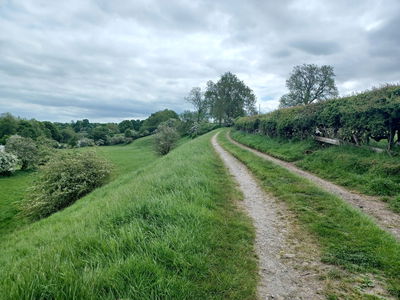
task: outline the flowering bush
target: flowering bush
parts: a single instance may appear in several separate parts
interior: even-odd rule
[[[80,198],[96,188],[104,184],[108,179],[112,169],[109,163],[92,152],[73,152],[71,153],[63,153],[53,157],[46,165],[42,167],[35,182],[26,199],[22,203],[22,213],[32,219],[39,219],[47,216],[68,206]]]
[[[18,160],[16,156],[10,153],[8,153],[4,151],[0,151],[0,175],[11,175],[16,169],[18,162]]]

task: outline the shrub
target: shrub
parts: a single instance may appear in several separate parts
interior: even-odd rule
[[[0,175],[6,176],[10,175],[16,170],[18,162],[18,160],[16,156],[10,153],[8,153],[4,151],[0,151]]]
[[[166,121],[168,122],[161,123],[157,128],[157,130],[154,138],[156,151],[160,154],[163,155],[167,154],[169,151],[173,149],[180,136],[176,128],[172,122]]]
[[[203,122],[199,123],[195,122],[190,128],[188,133],[190,137],[194,138],[198,136],[202,135],[208,132],[220,127],[220,125],[216,124],[209,123],[207,122]]]
[[[132,142],[132,138],[129,138],[122,135],[116,135],[112,137],[111,137],[107,140],[107,144],[110,145],[124,144],[128,144],[128,143]]]
[[[126,129],[124,132],[124,136],[127,138],[135,138],[139,135],[138,134],[135,130],[130,129]]]
[[[21,169],[23,170],[35,167],[39,160],[39,151],[37,146],[35,142],[31,138],[27,138],[16,135],[13,135],[8,139],[5,147],[6,151],[13,154],[17,156],[21,163]]]
[[[95,143],[93,139],[87,138],[86,137],[79,139],[77,142],[77,147],[88,147],[95,146]]]
[[[107,180],[111,172],[111,167],[109,163],[92,152],[85,152],[81,153],[75,152],[70,153],[62,153],[55,156],[41,169],[36,180],[27,197],[21,204],[22,214],[32,219],[40,219],[60,210],[68,206],[97,187],[103,185]]]

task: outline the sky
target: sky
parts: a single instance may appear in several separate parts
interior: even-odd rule
[[[336,81],[340,95],[346,95],[386,83],[398,83],[400,78],[400,0],[245,0],[187,0],[71,0],[67,1],[39,0],[0,0],[0,113],[9,112],[23,118],[66,122],[85,118],[98,122],[116,122],[126,119],[145,118],[153,112],[168,108],[179,113],[192,108],[184,99],[192,87],[197,86],[204,88],[208,80],[216,81],[225,72],[233,72],[255,92],[261,112],[267,112],[277,108],[281,96],[287,92],[285,82],[294,66],[306,63],[333,65],[336,76]]]

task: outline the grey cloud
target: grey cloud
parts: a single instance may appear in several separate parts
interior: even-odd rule
[[[338,42],[325,41],[311,40],[299,40],[291,43],[290,45],[295,48],[299,49],[309,54],[316,55],[329,55],[338,52],[340,49]]]
[[[0,112],[8,111],[24,117],[65,121],[87,117],[98,120],[108,120],[132,117],[144,117],[159,109],[170,108],[180,112],[191,107],[182,100],[192,86],[205,86],[206,80],[216,80],[223,72],[232,71],[254,89],[263,110],[274,109],[280,96],[285,93],[285,80],[294,65],[305,63],[329,64],[334,66],[340,91],[345,94],[387,81],[392,82],[400,78],[399,54],[400,38],[397,33],[400,17],[400,3],[396,0],[356,0],[349,4],[347,0],[329,1],[288,0],[282,1],[199,0],[187,1],[142,0],[138,1],[72,0],[66,2],[25,0],[0,2],[0,106]]]

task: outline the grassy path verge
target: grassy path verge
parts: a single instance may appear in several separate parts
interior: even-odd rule
[[[372,197],[364,195],[360,195],[349,191],[344,188],[334,184],[315,175],[306,171],[300,169],[291,163],[283,161],[268,155],[253,148],[252,148],[233,140],[228,133],[228,138],[231,142],[244,149],[249,151],[262,158],[270,161],[298,175],[311,181],[311,182],[329,193],[334,194],[369,216],[373,217],[374,221],[383,229],[391,233],[400,241],[400,215],[389,210],[384,203]]]
[[[348,145],[336,146],[331,146],[321,145],[312,140],[305,140],[301,141],[271,138],[263,135],[251,134],[234,130],[231,135],[234,140],[277,158],[294,164],[302,169],[313,173],[320,177],[331,181],[341,186],[367,195],[374,196],[378,199],[383,200],[388,207],[396,213],[400,213],[400,161],[399,156],[390,156],[385,153],[376,153],[364,147],[356,147]]]
[[[365,274],[371,273],[382,277],[386,283],[388,291],[395,297],[400,298],[400,244],[389,234],[377,227],[369,217],[354,209],[337,197],[321,190],[308,181],[300,177],[233,144],[227,139],[226,134],[219,134],[219,141],[222,146],[247,166],[262,183],[265,189],[279,199],[286,202],[291,210],[296,214],[305,227],[317,237],[323,251],[322,261],[332,264],[341,266],[354,273]]]
[[[254,299],[257,279],[256,264],[253,251],[253,230],[248,218],[236,209],[235,202],[241,197],[210,144],[211,133],[184,144],[167,155],[139,169],[118,178],[106,186],[98,189],[66,209],[17,232],[0,246],[0,294],[3,299]]]

